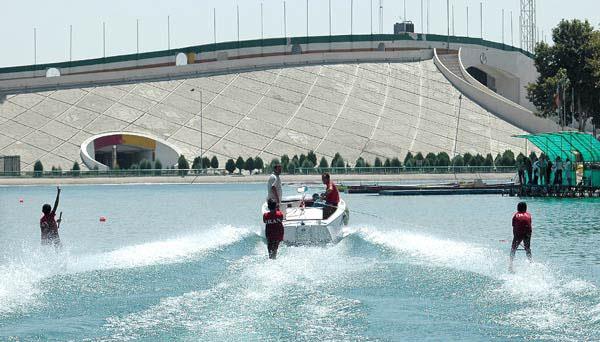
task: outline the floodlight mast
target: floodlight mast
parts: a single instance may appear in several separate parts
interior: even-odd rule
[[[520,31],[523,49],[530,52],[534,52],[535,48],[536,40],[536,0],[520,0],[521,10],[521,14],[520,18],[521,22],[521,33]]]

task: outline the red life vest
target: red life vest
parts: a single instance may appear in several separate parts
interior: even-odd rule
[[[330,189],[332,190],[327,193],[326,199],[326,203],[334,205],[338,204],[340,200],[339,193],[336,186],[333,181],[332,182],[331,180],[327,186],[328,191]]]
[[[531,215],[527,212],[516,212],[513,217],[512,221],[513,231],[514,234],[524,234],[532,232]]]
[[[282,241],[284,236],[283,217],[283,213],[278,209],[273,212],[270,211],[263,214],[263,222],[266,223],[265,234],[268,241]]]

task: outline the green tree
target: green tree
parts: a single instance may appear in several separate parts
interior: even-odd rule
[[[399,159],[395,157],[395,158],[392,159],[390,165],[391,167],[400,168],[402,165]],[[411,159],[412,161],[412,158]]]
[[[229,174],[231,174],[235,171],[236,167],[236,165],[233,159],[229,158],[226,163],[225,168],[227,170]]]
[[[312,151],[309,151],[307,155],[307,159],[308,159],[314,164],[312,165],[317,165],[317,157],[315,153],[311,150]]]
[[[502,156],[499,152],[494,159],[494,165],[497,166],[503,166],[503,163]]]
[[[532,162],[532,163],[536,161],[538,159],[537,154],[533,151],[532,151],[529,156],[529,158]]]
[[[319,163],[319,168],[328,168],[329,166],[326,158],[324,157],[322,157]]]
[[[384,167],[388,168],[391,167],[391,162],[389,158],[386,158],[385,162],[384,163]]]
[[[281,156],[281,162],[282,168],[283,170],[287,170],[287,167],[290,161],[289,155],[285,154]]]
[[[302,165],[304,161],[307,157],[305,156],[307,155],[301,154],[298,160],[299,165]]]
[[[425,156],[425,160],[427,160],[429,165],[427,166],[435,166],[437,158],[435,154],[431,152],[430,152]]]
[[[366,167],[365,160],[361,157],[360,157],[356,160],[355,164],[355,168],[361,168]]]
[[[473,166],[472,163],[473,159],[473,155],[471,153],[467,152],[463,155],[464,166]]]
[[[312,161],[307,158],[306,157],[301,166],[304,169],[309,169],[314,168],[315,165],[312,162]]]
[[[193,159],[192,166],[191,168],[194,170],[199,170],[201,167],[202,160],[201,157],[198,156]]]
[[[465,165],[463,156],[459,155],[456,155],[452,160],[452,165],[457,167],[461,167]]]
[[[250,157],[245,161],[244,165],[244,169],[250,172],[249,173],[251,176],[255,167],[254,163],[254,159],[251,157]]]
[[[210,163],[210,167],[214,169],[218,169],[219,167],[219,162],[217,157],[215,156],[214,155],[211,159]]]
[[[406,165],[409,160],[413,160],[414,158],[413,154],[409,151],[406,155],[404,159],[403,164],[405,164]]]
[[[278,158],[273,158],[270,163],[268,168],[268,172],[272,172],[277,164],[281,164]],[[282,166],[283,168],[283,165]]]
[[[235,165],[238,170],[238,172],[240,175],[243,169],[244,169],[245,163],[244,159],[240,156],[236,159]]]
[[[493,157],[492,157],[491,153],[488,153],[486,156],[484,161],[483,166],[490,167],[494,165]]]
[[[579,128],[582,129],[584,123],[591,115],[595,121],[599,121],[600,103],[598,99],[598,87],[600,79],[600,73],[597,67],[600,63],[600,35],[587,20],[583,21],[575,19],[573,20],[562,20],[552,31],[552,41],[555,43],[551,46],[543,42],[538,44],[535,50],[534,63],[539,74],[537,81],[527,86],[527,97],[538,109],[538,115],[546,117],[555,115],[556,106],[554,99],[560,84],[559,92],[562,93],[563,88],[568,95],[574,92],[575,105],[576,109],[575,113],[567,112],[569,116],[573,115],[579,122]],[[563,100],[567,108],[571,108],[571,96],[566,96]]]
[[[189,170],[189,164],[187,160],[183,154],[179,156],[178,161],[179,176],[184,176],[188,174]]]
[[[335,154],[332,160],[331,165],[332,168],[344,168],[346,163],[345,162],[343,158],[340,154],[341,153],[335,153]]]
[[[378,157],[376,157],[374,161],[374,166],[377,167],[382,167],[383,165],[383,164],[380,158]]]
[[[256,157],[254,161],[254,165],[255,169],[261,171],[259,172],[263,172],[264,168],[264,163],[261,157]]]
[[[163,166],[160,160],[158,159],[157,158],[154,164],[154,167],[155,171],[154,170],[155,175],[161,175],[162,173],[161,169],[162,171]]]
[[[203,169],[207,169],[211,167],[211,162],[209,158],[205,156],[205,157],[202,158],[202,164],[201,162],[202,168]]]
[[[449,155],[445,152],[440,152],[437,154],[436,161],[436,166],[443,166],[441,167],[449,166],[450,164],[450,159]]]
[[[295,174],[296,170],[298,167],[298,165],[296,160],[292,159],[288,164],[287,171],[289,174]]]
[[[144,159],[140,162],[139,167],[141,171],[142,169],[142,173],[147,174],[145,173],[149,173],[152,171],[148,171],[152,169],[152,165],[150,161],[146,159]]]
[[[502,166],[515,166],[516,162],[515,160],[514,153],[513,152],[509,150],[505,150],[503,154],[502,155],[501,162]]]
[[[80,166],[78,162],[76,160],[73,165],[71,170],[74,177],[75,175],[76,177],[80,175]]]
[[[34,177],[42,177],[43,173],[43,165],[41,161],[39,160],[37,160],[34,164],[33,171],[34,169]]]
[[[480,154],[479,153],[475,155],[472,161],[472,166],[483,166],[485,162],[485,158]]]

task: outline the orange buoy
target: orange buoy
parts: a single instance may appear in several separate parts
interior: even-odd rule
[[[106,217],[104,216],[100,216],[99,221],[102,222],[106,222]]]

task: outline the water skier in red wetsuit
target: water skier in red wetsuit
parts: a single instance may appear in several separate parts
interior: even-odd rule
[[[525,202],[520,202],[517,206],[517,212],[513,216],[512,220],[513,232],[513,238],[510,255],[510,261],[509,270],[513,272],[513,262],[517,248],[523,241],[524,248],[529,261],[531,261],[532,257],[530,246],[532,231],[531,215],[527,211],[527,206]]]
[[[283,218],[283,214],[277,207],[277,202],[272,199],[268,199],[268,206],[269,212],[263,214],[263,222],[266,224],[265,233],[267,240],[268,253],[270,259],[276,259],[278,247],[284,236]]]
[[[60,238],[58,233],[58,229],[61,219],[56,220],[56,211],[59,203],[59,199],[61,191],[60,187],[57,187],[57,194],[53,208],[48,204],[44,204],[42,208],[43,215],[40,219],[41,239],[42,245],[52,245],[56,247],[60,247],[61,243]]]

